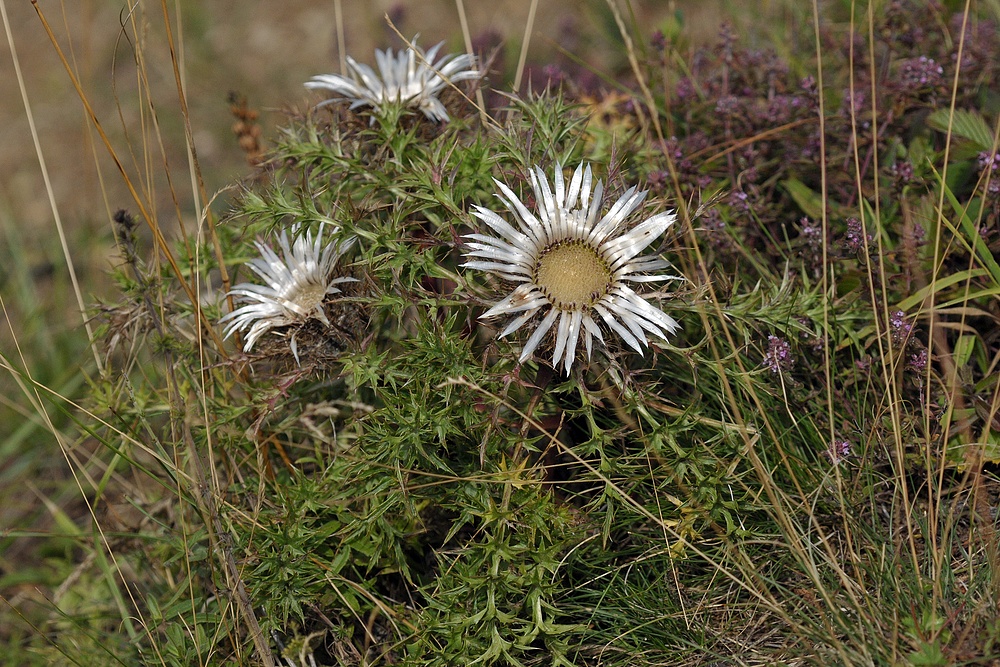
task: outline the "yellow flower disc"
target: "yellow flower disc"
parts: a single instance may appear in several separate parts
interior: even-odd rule
[[[558,309],[573,310],[589,306],[606,294],[612,283],[612,274],[607,263],[594,248],[585,242],[573,240],[556,243],[548,247],[540,254],[535,267],[535,283]]]

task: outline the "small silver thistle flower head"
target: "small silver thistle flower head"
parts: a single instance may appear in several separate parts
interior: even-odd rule
[[[364,106],[371,106],[376,112],[381,114],[386,104],[400,104],[418,109],[429,119],[436,122],[447,122],[451,119],[438,96],[450,83],[481,78],[482,73],[476,69],[476,58],[468,54],[450,54],[435,60],[443,42],[425,52],[417,45],[415,36],[409,47],[395,54],[391,48],[384,51],[375,50],[378,74],[369,66],[359,63],[347,56],[348,76],[333,74],[315,76],[304,85],[308,88],[328,91],[333,95],[320,105],[350,99],[352,109]]]
[[[519,362],[527,361],[551,329],[555,329],[554,367],[562,363],[567,376],[575,359],[578,342],[582,336],[589,360],[594,338],[604,344],[600,321],[640,354],[648,344],[646,333],[662,339],[680,328],[676,321],[635,292],[629,284],[682,279],[659,271],[671,265],[657,255],[638,256],[677,220],[673,211],[659,213],[635,225],[626,225],[629,215],[639,207],[647,193],[630,187],[602,216],[603,182],[594,183],[590,166],[579,165],[567,185],[557,163],[552,187],[539,166],[531,174],[531,185],[537,204],[537,218],[506,185],[495,179],[501,199],[514,221],[513,225],[493,211],[477,205],[472,214],[488,226],[493,234],[469,234],[466,268],[482,270],[518,284],[511,294],[484,313],[482,319],[515,314],[498,337],[509,335],[544,311],[545,315],[523,346]]]
[[[225,325],[226,339],[235,332],[248,330],[244,345],[244,352],[250,352],[256,342],[265,334],[274,329],[303,323],[313,318],[330,325],[323,305],[327,295],[340,292],[336,285],[356,280],[348,277],[334,277],[333,272],[339,259],[354,243],[353,237],[338,244],[332,242],[323,245],[322,228],[314,237],[309,230],[297,235],[298,228],[293,226],[292,233],[297,236],[292,242],[287,231],[282,231],[278,238],[281,257],[270,246],[258,241],[254,243],[262,256],[251,260],[247,264],[266,284],[241,283],[228,292],[245,304],[221,318],[220,323]],[[294,357],[299,361],[293,332],[290,344]]]

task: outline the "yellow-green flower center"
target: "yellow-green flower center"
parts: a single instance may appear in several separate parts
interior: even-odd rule
[[[295,289],[286,297],[289,302],[293,303],[307,316],[313,316],[316,311],[320,309],[326,295],[326,286],[318,283],[306,283],[308,284],[297,285]]]
[[[534,282],[543,293],[550,299],[555,307],[564,310],[576,310],[590,306],[606,294],[612,284],[612,273],[608,264],[598,251],[585,242],[577,240],[556,242],[543,250],[535,265]]]

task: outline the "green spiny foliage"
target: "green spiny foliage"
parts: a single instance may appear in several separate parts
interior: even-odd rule
[[[685,545],[708,534],[725,539],[756,534],[744,521],[760,509],[738,426],[698,416],[719,392],[711,373],[699,378],[695,361],[704,347],[697,319],[685,320],[684,339],[693,342],[687,363],[666,352],[635,359],[616,346],[596,357],[590,369],[561,381],[545,364],[517,367],[513,345],[488,341],[475,321],[477,305],[495,298],[495,285],[475,283],[459,268],[461,235],[476,224],[467,213],[471,202],[489,202],[495,189],[489,178],[516,179],[536,161],[570,160],[585,143],[576,114],[557,97],[545,96],[516,104],[503,131],[454,123],[417,142],[414,135],[427,127],[333,123],[324,113],[291,122],[272,156],[268,186],[246,191],[234,217],[250,235],[288,224],[334,224],[360,240],[349,270],[360,282],[345,302],[367,326],[345,345],[327,380],[292,370],[287,376],[259,372],[251,380],[261,405],[251,412],[272,412],[242,456],[252,463],[264,442],[278,442],[292,468],[264,483],[258,510],[232,526],[247,562],[250,595],[272,610],[261,625],[284,635],[313,633],[321,618],[339,628],[338,636],[381,656],[413,664],[572,663],[590,619],[563,609],[584,609],[590,593],[572,582],[604,579],[605,552],[634,554],[637,572],[670,571],[694,555]],[[294,417],[320,405],[343,406],[351,402],[358,410],[335,410],[325,443],[316,443],[316,425],[304,430]],[[750,320],[761,311],[784,324],[788,317],[767,304],[759,289],[733,297],[732,315]],[[697,303],[676,301],[679,312],[694,311]],[[303,369],[310,365],[309,351],[300,347]],[[607,624],[607,631],[623,635],[624,625]],[[795,310],[779,293],[771,299]]]

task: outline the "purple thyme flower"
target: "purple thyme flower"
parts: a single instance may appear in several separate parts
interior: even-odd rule
[[[926,348],[909,356],[907,365],[910,369],[918,373],[923,373],[926,368],[928,360],[928,353]]]
[[[707,238],[710,244],[719,251],[730,251],[732,248],[732,242],[729,236],[726,232],[726,224],[717,208],[711,208],[701,218],[701,231],[708,232]]]
[[[870,244],[873,239],[872,235],[865,233],[860,219],[853,217],[847,218],[847,230],[845,240],[846,248],[850,251],[855,252],[859,252],[865,247]]]
[[[978,158],[978,164],[981,171],[985,171],[988,169],[993,172],[996,172],[1000,167],[1000,153],[991,153],[991,151],[984,151],[979,153]]]
[[[906,343],[910,336],[913,326],[906,318],[905,314],[902,310],[898,310],[890,314],[889,320],[890,330],[890,335],[893,343],[897,345],[902,345]]]
[[[904,60],[900,68],[899,82],[906,89],[921,89],[934,88],[940,86],[943,80],[944,70],[937,62],[925,56]]]
[[[849,441],[843,440],[835,440],[828,446],[827,454],[831,460],[835,465],[838,464],[849,457],[852,451],[852,447]]]
[[[780,125],[788,122],[792,117],[794,110],[802,105],[802,100],[798,96],[784,95],[777,95],[768,102],[766,111],[764,112],[763,119],[767,122],[773,125]]]
[[[896,161],[890,168],[890,172],[898,186],[904,185],[912,181],[914,176],[914,171],[912,163],[907,160],[900,160]]]
[[[729,205],[738,210],[745,212],[749,211],[748,195],[744,192],[735,190],[729,194]]]
[[[801,232],[801,236],[804,240],[807,246],[813,249],[821,248],[822,242],[822,229],[821,224],[811,221],[808,217],[804,217],[800,220]]]
[[[735,115],[739,110],[740,104],[739,99],[733,95],[727,95],[719,98],[716,104],[715,110],[719,115],[730,116]]]
[[[547,79],[546,86],[558,86],[562,84],[566,78],[565,73],[562,68],[555,64],[547,64],[542,69],[542,76]]]
[[[657,29],[653,34],[650,41],[651,46],[658,51],[664,51],[667,45],[667,41],[665,35],[661,30]]]
[[[868,103],[866,91],[862,90],[856,88],[854,89],[845,89],[839,114],[844,118],[848,119],[855,118],[859,128],[867,129],[870,128],[870,118],[871,110]]]
[[[675,94],[678,100],[682,102],[694,99],[698,95],[694,84],[689,77],[681,77],[676,84]]]
[[[768,337],[769,346],[764,358],[765,364],[771,371],[772,374],[777,375],[784,371],[790,371],[794,364],[794,358],[791,353],[791,346],[786,340],[770,334]]]
[[[671,136],[661,147],[664,153],[671,156],[675,161],[683,159],[684,155],[684,151],[681,146],[679,139],[675,136]]]

